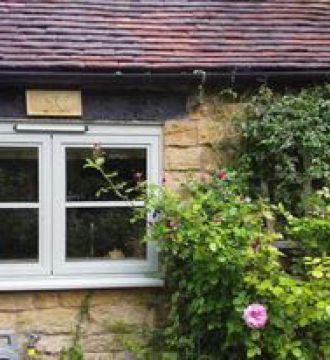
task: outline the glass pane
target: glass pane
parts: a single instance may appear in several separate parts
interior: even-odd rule
[[[92,156],[92,148],[66,148],[67,189],[67,201],[94,201],[98,200],[102,201],[123,200],[112,191],[103,194],[99,197],[96,196],[97,191],[107,184],[99,172],[93,169],[84,169],[85,160]],[[146,149],[111,149],[101,148],[106,160],[104,167],[107,173],[114,172],[119,174],[112,179],[114,183],[126,182],[129,188],[136,186],[138,180],[146,180]],[[137,193],[131,193],[130,199],[136,198]]]
[[[38,148],[5,147],[0,147],[0,202],[38,202]]]
[[[17,260],[26,262],[30,260],[34,262],[38,260],[38,209],[0,209],[0,262],[17,262]]]
[[[116,260],[128,258],[136,258],[138,259],[145,258],[145,247],[141,242],[146,227],[144,222],[133,224],[129,223],[132,216],[132,209],[128,208],[72,208],[67,210],[67,258],[72,259],[96,259]]]

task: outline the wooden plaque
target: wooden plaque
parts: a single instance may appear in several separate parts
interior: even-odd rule
[[[81,91],[77,90],[26,90],[26,99],[27,115],[31,116],[64,117],[82,117],[82,104]]]

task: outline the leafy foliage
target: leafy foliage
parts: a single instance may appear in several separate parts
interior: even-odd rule
[[[243,137],[245,141],[243,163],[248,164],[252,175],[252,182],[258,185],[256,191],[260,193],[260,189],[275,203],[282,202],[292,211],[298,214],[302,212],[301,204],[304,197],[310,193],[313,188],[320,188],[330,183],[330,85],[326,85],[309,89],[304,89],[298,94],[277,95],[267,88],[262,88],[259,92],[249,103],[243,116],[242,120]]]
[[[315,265],[314,274],[322,274],[318,277],[322,277],[323,267],[327,261],[327,257],[330,253],[330,195],[328,187],[316,192],[305,201],[307,211],[307,215],[299,217],[287,216],[286,228],[285,230],[287,238],[291,240],[295,243],[295,257],[293,257],[293,264],[292,269],[295,274],[300,276],[304,276],[304,270],[307,264],[301,259],[308,258],[309,265]]]
[[[329,189],[325,187],[330,181],[330,85],[304,90],[297,94],[277,95],[264,87],[252,100],[241,115],[240,123],[244,141],[241,170],[249,175],[249,181],[242,180],[235,172],[222,171],[207,182],[188,182],[182,192],[173,192],[161,187],[151,187],[143,198],[146,207],[138,210],[137,220],[153,214],[145,241],[157,241],[170,295],[170,312],[165,332],[165,346],[169,354],[177,353],[179,359],[230,360],[254,359],[271,360],[330,360],[330,259],[329,255],[330,215]],[[268,311],[268,322],[263,329],[250,329],[241,317],[247,306],[254,303],[262,304]],[[300,257],[293,263],[275,246],[279,239],[292,240],[296,245],[296,254]],[[113,190],[113,184],[106,173],[102,173],[103,163],[90,163],[109,183],[105,191]],[[128,349],[146,357],[146,350],[137,343],[125,341]],[[268,199],[269,203],[259,198],[260,193]],[[323,188],[315,194],[312,190]],[[124,185],[118,190],[123,193]]]
[[[221,353],[221,359],[304,359],[308,360],[330,358],[330,289],[328,260],[316,260],[307,259],[305,278],[294,278],[284,270],[282,264],[283,254],[274,246],[274,242],[282,237],[281,233],[269,230],[265,225],[265,219],[270,219],[274,216],[270,206],[260,200],[253,201],[245,195],[247,190],[243,183],[235,173],[230,173],[224,179],[223,174],[206,183],[189,183],[182,194],[161,188],[155,188],[147,200],[146,212],[155,211],[155,220],[148,235],[148,241],[158,241],[161,253],[163,265],[171,295],[171,310],[166,334],[167,344],[169,348],[179,353],[179,359],[218,359]],[[265,305],[269,314],[269,322],[263,330],[250,330],[241,317],[247,305],[255,302]],[[322,262],[322,277],[316,270]]]
[[[82,299],[78,314],[77,315],[77,321],[75,327],[71,346],[66,349],[62,349],[60,355],[60,360],[85,360],[84,351],[81,343],[82,331],[82,327],[84,323],[88,320],[89,316],[91,296],[91,292],[87,292],[85,296]]]

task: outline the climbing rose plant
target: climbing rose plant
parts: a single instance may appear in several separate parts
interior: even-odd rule
[[[162,187],[150,187],[143,199],[147,207],[140,210],[136,217],[149,218],[149,228],[145,240],[157,242],[166,279],[169,298],[169,315],[164,334],[164,344],[170,354],[178,354],[170,359],[195,360],[236,360],[251,359],[274,360],[330,360],[330,214],[329,189],[325,188],[317,195],[313,191],[330,185],[330,85],[324,86],[303,90],[295,94],[279,95],[263,87],[237,118],[243,142],[240,169],[249,176],[249,188],[237,173],[221,169],[210,181],[190,182],[179,192],[173,192]],[[116,180],[116,174],[105,174],[102,153],[96,145],[92,159],[87,159],[86,167],[92,167],[104,177],[105,184],[99,193],[113,191],[125,199],[130,190]],[[276,240],[293,240],[299,259],[292,262],[276,247]],[[281,203],[285,205],[270,205],[257,197],[261,193],[273,204]],[[312,198],[312,203],[306,205],[306,198]]]
[[[329,266],[327,257],[307,258],[305,270],[298,276],[291,276],[282,266],[284,256],[274,245],[289,229],[277,232],[264,225],[275,216],[273,211],[284,213],[284,209],[271,206],[259,199],[253,200],[247,196],[247,188],[244,181],[235,173],[222,170],[209,181],[190,182],[183,187],[181,192],[174,192],[162,187],[149,188],[145,210],[140,209],[139,216],[144,217],[148,212],[153,214],[146,240],[157,242],[169,293],[170,312],[165,332],[166,347],[177,354],[179,359],[221,359],[240,360],[244,359],[283,360],[297,359],[312,360],[330,359],[330,295]]]

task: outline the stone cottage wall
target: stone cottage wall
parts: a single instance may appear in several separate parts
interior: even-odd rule
[[[23,343],[25,333],[34,331],[42,336],[38,347],[43,355],[42,359],[58,359],[61,349],[67,348],[71,345],[76,327],[79,321],[79,317],[82,302],[88,291],[45,291],[0,293],[0,329],[15,329]],[[161,299],[162,289],[110,289],[90,291],[89,317],[81,323],[81,341],[87,360],[116,360],[125,359],[125,351],[116,339],[121,331],[122,326],[130,325],[138,328],[155,326]],[[166,121],[163,128],[164,138],[163,164],[166,186],[175,188],[189,176],[200,178],[208,176],[210,170],[217,168],[217,161],[218,157],[212,147],[215,140],[219,135],[224,136],[229,133],[225,125],[214,118],[207,107],[203,107],[198,110]]]
[[[213,97],[207,102],[194,111],[190,112],[185,118],[166,121],[164,125],[164,167],[165,185],[175,189],[188,178],[206,179],[211,173],[231,162],[234,155],[232,150],[218,147],[220,142],[224,143],[237,137],[237,135],[229,119],[231,114],[239,109],[237,105],[225,104],[219,104]]]
[[[197,178],[202,177],[210,170],[214,167],[215,158],[215,154],[211,147],[212,131],[212,123],[199,115],[194,115],[183,120],[174,120],[166,122],[164,126],[164,174],[167,186],[174,187],[178,186],[183,181],[190,176]]]
[[[43,355],[42,359],[58,359],[60,350],[67,348],[71,345],[76,327],[79,321],[82,302],[88,291],[39,291],[41,292],[0,293],[0,329],[15,329],[19,336],[20,343],[24,343],[26,333],[35,332],[41,336],[38,348]],[[124,325],[139,328],[143,327],[152,328],[155,323],[155,312],[158,296],[156,290],[144,289],[137,290],[133,289],[121,290],[95,290],[90,292],[89,314],[87,320],[82,322],[81,340],[87,360],[114,360],[125,359],[125,353],[116,338]]]

